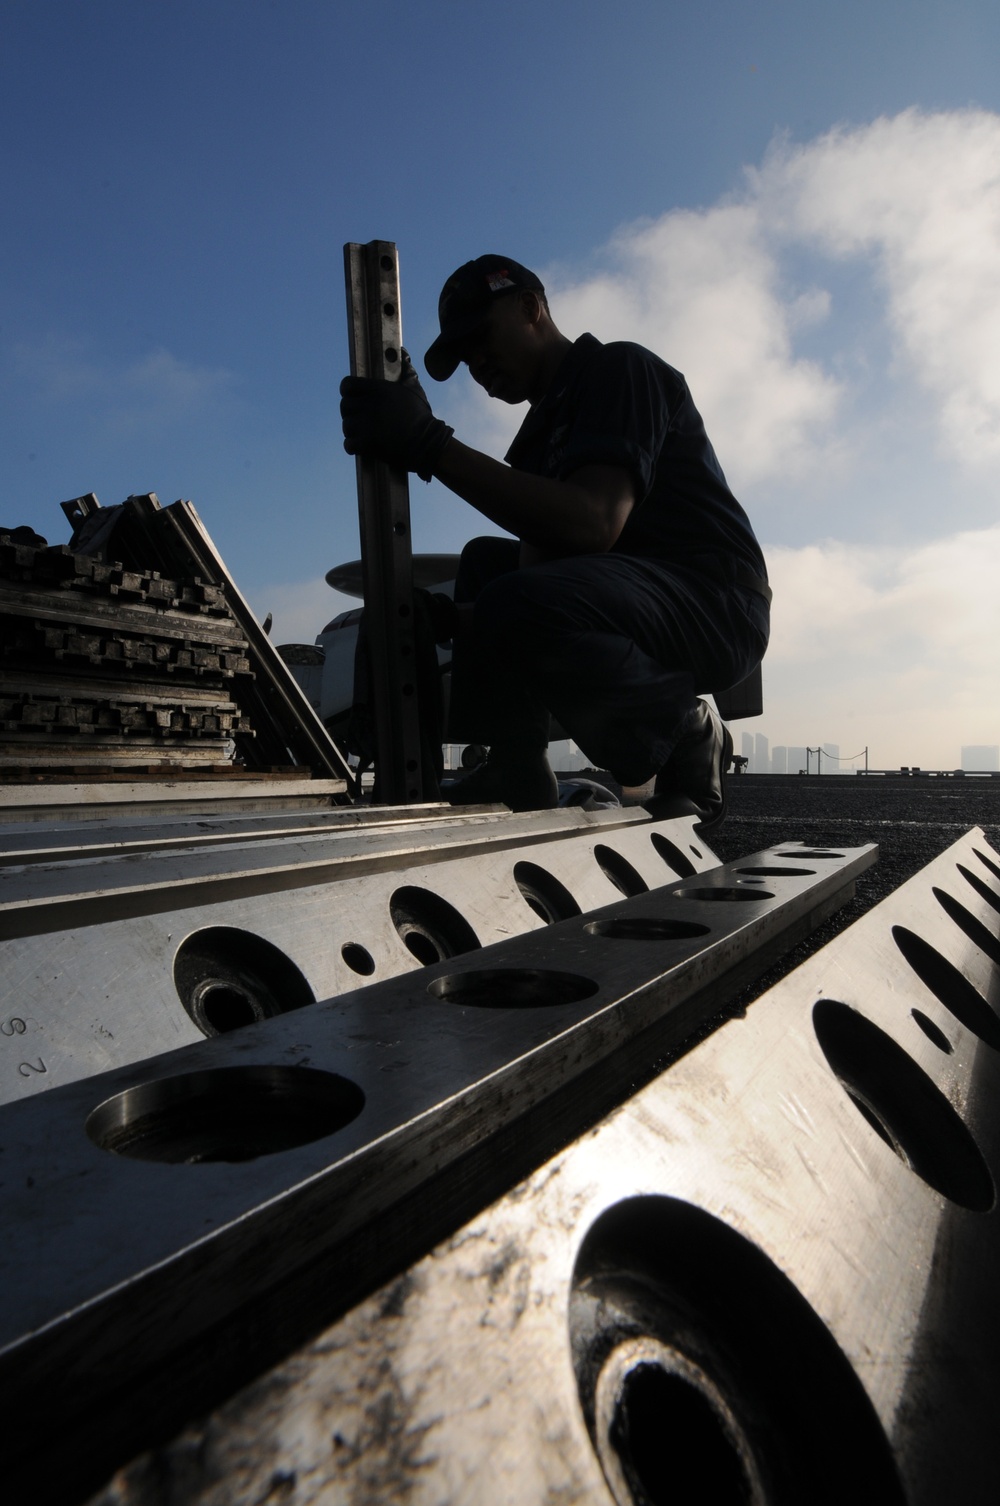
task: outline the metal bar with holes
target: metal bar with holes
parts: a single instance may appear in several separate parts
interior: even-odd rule
[[[0,1381],[7,1396],[8,1480],[40,1502],[92,1487],[129,1452],[154,1442],[315,1331],[378,1280],[408,1262],[556,1149],[580,1134],[677,1054],[734,992],[845,900],[877,851],[868,846],[834,852],[763,853],[341,997],[0,1109],[0,1214],[11,1233],[0,1252]],[[56,1430],[66,1462],[39,1482],[32,1455]]]
[[[374,701],[371,707],[375,738],[375,800],[391,804],[406,804],[437,793],[428,786],[421,754],[408,482],[406,474],[376,459],[356,457],[365,611],[365,626]],[[398,262],[395,244],[376,240],[364,245],[349,243],[344,247],[351,375],[388,381],[400,379],[402,343]]]

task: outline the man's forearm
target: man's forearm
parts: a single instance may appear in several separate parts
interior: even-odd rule
[[[492,521],[548,556],[606,552],[614,544],[634,503],[629,475],[613,467],[585,466],[566,481],[536,476],[513,468],[467,446],[452,437],[444,447],[433,472],[438,479]]]

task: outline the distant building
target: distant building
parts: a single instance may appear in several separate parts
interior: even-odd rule
[[[1000,772],[1000,745],[964,745],[961,749],[961,769],[966,772]]]
[[[765,774],[771,772],[768,738],[761,733],[756,733],[754,740],[754,755],[753,772],[760,774]]]
[[[825,742],[822,746],[822,757],[818,759],[819,771],[826,774],[840,773],[839,752],[839,745]]]
[[[799,747],[789,746],[787,752],[787,771],[793,775],[806,770],[806,747]]]
[[[742,732],[741,748],[742,756],[747,760],[746,773],[755,772],[754,759],[754,740],[753,735],[747,732]]]
[[[771,772],[775,774],[785,774],[787,771],[787,755],[788,751],[786,747],[781,745],[776,745],[771,752]]]

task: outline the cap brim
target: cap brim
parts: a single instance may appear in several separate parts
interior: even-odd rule
[[[450,321],[447,331],[443,331],[427,350],[424,359],[425,369],[434,380],[443,381],[451,377],[461,360],[459,350],[464,341],[479,330],[485,322],[489,313],[489,305]]]
[[[439,336],[428,349],[424,358],[424,365],[429,375],[436,381],[443,382],[452,376],[459,363],[459,357],[453,347],[452,342],[446,341],[443,336]]]

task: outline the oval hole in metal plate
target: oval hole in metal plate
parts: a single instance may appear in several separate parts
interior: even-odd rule
[[[687,856],[672,842],[660,832],[651,832],[650,840],[656,852],[673,873],[682,878],[693,876],[697,871]],[[701,855],[692,847],[692,851],[698,856]]]
[[[437,999],[462,1006],[493,1008],[518,1008],[560,1005],[578,1002],[597,993],[600,985],[592,979],[578,975],[545,969],[525,968],[497,968],[471,971],[436,978],[428,986],[428,992]]]
[[[124,1157],[164,1163],[242,1162],[303,1145],[333,1134],[356,1118],[366,1103],[362,1088],[342,1076],[311,1068],[266,1065],[218,1068],[166,1078],[132,1087],[97,1106],[86,1119],[86,1133],[99,1148]]]
[[[942,908],[971,941],[983,951],[996,965],[1000,967],[1000,940],[994,935],[964,906],[949,893],[935,886],[932,891]]]
[[[774,898],[773,893],[764,889],[756,888],[720,887],[714,888],[703,888],[672,891],[672,897],[680,899],[720,902],[738,901],[753,901],[757,902]]]
[[[902,955],[921,981],[956,1020],[993,1048],[1000,1049],[1000,1019],[988,1002],[963,973],[923,938],[903,926],[892,927],[892,936]]]
[[[666,917],[622,917],[590,922],[584,928],[588,935],[632,941],[673,941],[693,939],[710,934],[710,927],[693,922],[681,921]]]
[[[843,858],[845,854],[830,850],[811,849],[807,850],[803,849],[799,851],[788,851],[776,852],[777,858],[806,860],[817,859],[836,859]]]
[[[780,867],[770,866],[737,867],[736,872],[745,875],[753,875],[765,877],[783,876],[815,876],[815,870],[803,868]]]
[[[525,901],[535,914],[547,924],[551,924],[578,916],[582,913],[580,906],[569,891],[557,878],[539,865],[526,861],[516,863],[513,872],[516,885]]]
[[[927,1184],[958,1205],[979,1212],[987,1212],[994,1206],[995,1194],[992,1175],[970,1131],[938,1087],[903,1048],[871,1020],[841,1001],[824,999],[814,1005],[812,1015],[816,1037],[828,1063],[856,1108],[885,1143]]]

